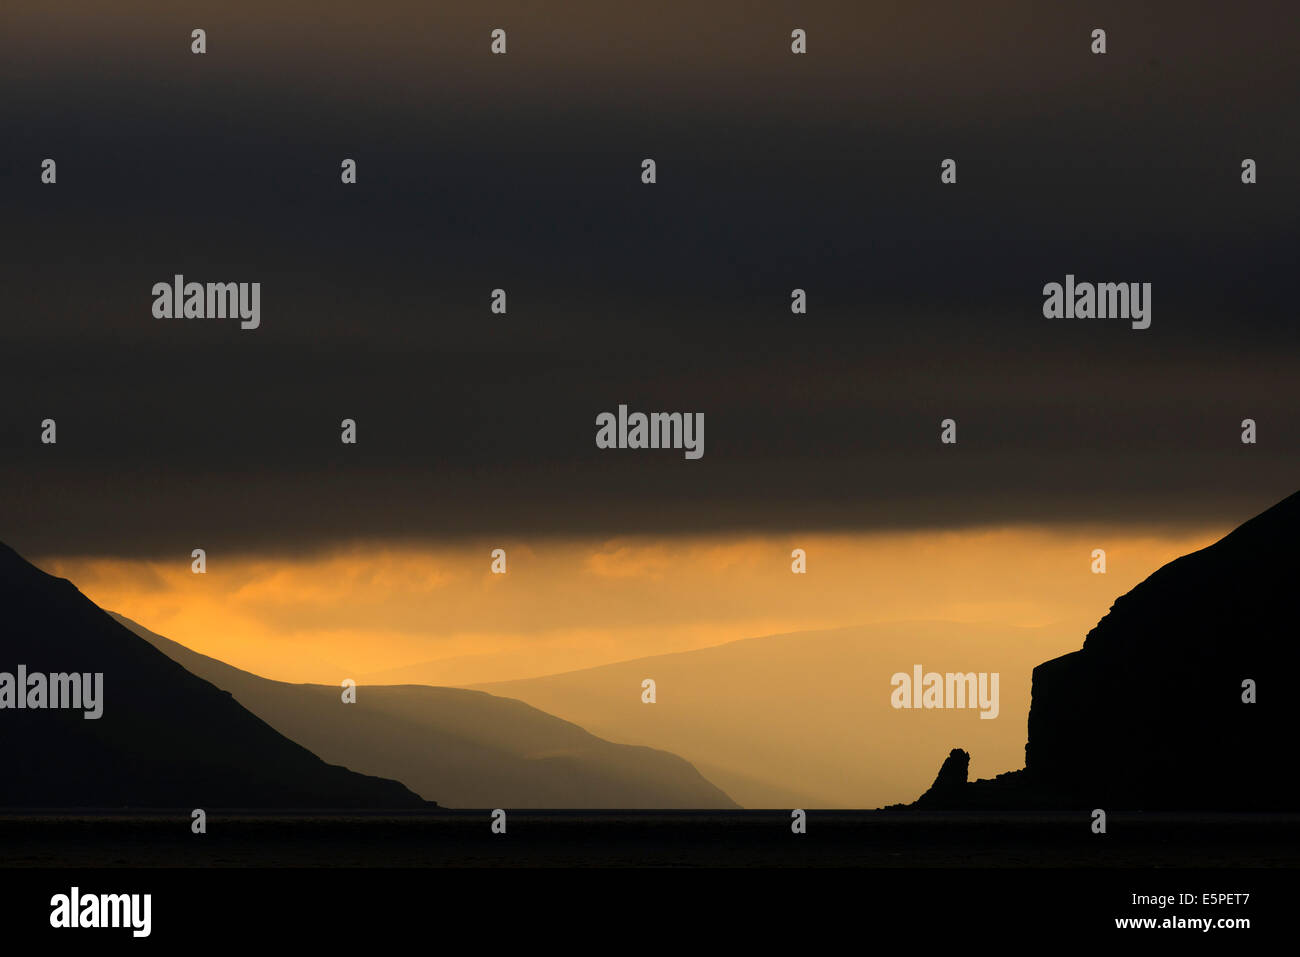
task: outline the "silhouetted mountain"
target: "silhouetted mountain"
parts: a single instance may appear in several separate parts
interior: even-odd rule
[[[190,673],[110,617],[65,580],[49,576],[0,543],[0,672],[16,675],[21,664],[29,674],[102,673],[102,717],[87,720],[82,710],[0,708],[0,733],[6,769],[0,776],[0,807],[303,808],[408,808],[428,805],[398,782],[358,774],[326,763],[265,724],[221,690]]]
[[[1119,599],[1086,637],[1082,649],[1043,663],[1034,669],[1025,770],[966,785],[963,796],[948,798],[951,806],[1114,808],[1164,810],[1296,810],[1298,793],[1289,748],[1300,722],[1294,699],[1298,663],[1295,592],[1300,578],[1300,492],[1245,523],[1213,545],[1170,562]],[[1243,702],[1243,683],[1250,679],[1257,687],[1258,703]]]
[[[1023,763],[1023,740],[1006,733],[1006,722],[1028,711],[1031,668],[1046,655],[1071,648],[1069,633],[1056,628],[1018,629],[968,623],[916,621],[879,623],[839,629],[757,637],[691,651],[654,656],[544,677],[478,685],[478,689],[518,698],[614,740],[642,743],[681,754],[746,808],[874,808],[918,792],[930,782],[934,770],[917,761],[916,753],[946,754],[958,734],[990,773]],[[1001,718],[983,721],[974,709],[897,710],[891,704],[890,674],[911,671],[917,662],[947,670],[1000,672]],[[657,681],[658,701],[652,706],[641,702],[641,681],[647,677]]]
[[[234,695],[239,702],[280,731],[326,758],[353,768],[400,779],[421,794],[437,794],[442,806],[469,808],[542,808],[733,809],[738,806],[681,757],[661,750],[612,743],[520,701],[472,690],[416,685],[358,686],[356,703],[342,706],[338,686],[286,683],[264,679],[198,653],[118,615],[120,621],[184,667]]]

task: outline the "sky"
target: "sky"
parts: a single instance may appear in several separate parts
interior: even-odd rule
[[[1164,524],[1228,522],[1295,491],[1295,263],[1297,45],[1288,4],[1111,6],[993,4],[977,17],[961,4],[729,4],[613,11],[587,2],[560,16],[526,3],[437,13],[419,4],[275,4],[125,4],[70,20],[41,10],[7,10],[0,78],[24,95],[5,98],[0,187],[6,206],[0,273],[9,301],[0,343],[14,360],[0,384],[0,472],[5,540],[26,554],[187,555],[197,543],[223,553],[313,552],[358,539],[438,543],[487,537],[882,530],[1068,521]],[[595,417],[626,402],[630,409],[704,412],[705,457],[596,449]],[[1043,318],[1041,287],[1065,278],[1152,282],[1152,327]],[[179,273],[194,281],[260,281],[262,325],[153,318],[151,286]],[[1110,52],[1091,55],[1089,31],[1104,20]],[[508,54],[487,52],[493,24],[508,29]],[[809,30],[809,54],[789,53],[789,30]],[[958,159],[958,184],[940,186],[939,162]],[[1259,422],[1259,445],[1238,442],[1243,417]],[[208,29],[208,54],[189,53],[189,31]],[[958,445],[937,442],[944,417],[958,421]],[[358,421],[357,446],[339,444],[342,418]],[[59,161],[57,185],[39,183],[42,158]],[[342,158],[358,160],[358,184],[339,183]],[[1243,156],[1259,163],[1259,183],[1239,183]],[[808,290],[808,314],[790,314],[791,289]],[[58,421],[57,446],[39,443],[43,418]],[[507,315],[489,312],[491,289],[507,290]],[[642,158],[657,159],[658,183],[640,183]]]
[[[0,12],[0,128],[0,281],[7,297],[0,327],[0,539],[152,630],[269,677],[316,681],[425,665],[448,683],[504,680],[785,631],[918,618],[1087,629],[1128,586],[1296,490],[1300,442],[1295,291],[1300,45],[1291,2],[1038,4],[744,3],[433,8],[423,3],[126,3]],[[1042,286],[1070,274],[1082,281],[1151,282],[1152,324],[1044,318]],[[261,283],[261,324],[154,318],[152,286],[179,273],[192,281]],[[704,413],[705,455],[596,447],[596,416],[618,409]],[[809,575],[789,574],[793,547],[809,549]],[[489,574],[492,547],[508,549],[508,575]],[[1106,577],[1087,569],[1096,546],[1113,560]],[[490,30],[507,29],[507,55],[490,55]],[[191,549],[206,549],[209,573],[190,574]],[[808,54],[790,53],[791,29],[807,30]],[[189,52],[193,28],[207,30],[207,54]],[[40,183],[42,159],[57,160],[57,184]],[[1089,52],[1095,27],[1107,29],[1108,53]],[[807,314],[790,313],[793,288],[807,290]],[[357,444],[340,443],[342,419],[357,421]],[[944,158],[957,160],[957,184],[939,182]],[[357,184],[339,182],[344,158],[357,161]],[[489,311],[494,288],[507,290],[507,314]],[[939,443],[945,418],[957,421],[957,444]],[[40,442],[43,419],[56,419],[58,443]],[[1241,183],[1242,159],[1258,163],[1258,183]],[[1246,417],[1257,421],[1258,443],[1239,441]],[[645,157],[657,161],[657,183],[640,182]]]
[[[203,576],[174,561],[84,557],[44,561],[46,571],[68,578],[97,603],[205,654],[267,677],[286,681],[463,684],[524,678],[774,634],[920,619],[1004,625],[1011,629],[1052,627],[1066,644],[1043,648],[1041,658],[1074,649],[1115,599],[1167,562],[1221,537],[1212,530],[1136,535],[1123,528],[1052,527],[770,537],[688,536],[494,542],[506,552],[506,574],[493,574],[490,543],[421,548],[375,543],[349,546],[302,560],[276,556],[211,561]],[[807,573],[793,575],[791,553],[804,551]],[[1105,574],[1093,572],[1096,547],[1106,551]]]

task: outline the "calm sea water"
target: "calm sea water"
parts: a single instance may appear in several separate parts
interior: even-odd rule
[[[1054,814],[970,814],[808,811],[806,834],[792,833],[790,811],[679,812],[506,811],[506,834],[492,833],[490,811],[291,813],[260,811],[209,811],[206,834],[193,834],[189,810],[169,811],[80,811],[0,812],[0,867],[368,867],[581,866],[684,867],[712,866],[955,867],[1294,867],[1300,864],[1300,815],[1112,814],[1106,835],[1093,834],[1087,816]]]

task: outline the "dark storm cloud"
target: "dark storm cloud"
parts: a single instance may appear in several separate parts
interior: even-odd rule
[[[305,547],[352,536],[522,535],[915,526],[1022,520],[1232,521],[1295,489],[1300,442],[1294,302],[1298,59],[1285,5],[1168,6],[1163,13],[1040,14],[1021,3],[927,20],[924,10],[883,19],[851,7],[746,8],[746,16],[651,34],[633,50],[636,23],[587,10],[587,19],[518,14],[506,59],[429,32],[427,69],[397,16],[354,49],[288,5],[264,35],[249,15],[165,13],[104,25],[139,61],[71,53],[51,26],[7,35],[2,79],[28,93],[0,104],[7,141],[0,159],[5,376],[0,384],[0,536],[28,552],[172,552],[197,540],[232,548]],[[706,413],[705,457],[595,449],[595,415],[618,406]],[[180,272],[192,280],[261,282],[263,327],[151,318],[151,286]],[[1138,333],[1119,320],[1044,320],[1041,287],[1070,273],[1087,280],[1152,282],[1153,328]],[[201,20],[222,43],[203,59],[171,47]],[[814,52],[796,59],[781,38],[807,18]],[[627,63],[601,61],[601,29],[630,45]],[[1261,445],[1241,446],[1237,424],[1247,415],[1260,421]],[[1087,54],[1091,26],[1108,27],[1112,53]],[[939,447],[939,419],[958,419],[959,446]],[[938,162],[958,159],[959,185],[939,186]],[[342,157],[359,160],[358,186],[337,182]],[[340,446],[338,421],[358,420],[360,444]],[[44,156],[59,160],[58,186],[37,182]],[[508,317],[488,313],[490,289],[509,292]],[[808,289],[810,314],[790,315],[789,291]],[[1260,184],[1240,184],[1242,157],[1260,161]],[[43,417],[58,419],[58,446],[38,443]],[[659,161],[659,184],[638,182],[644,156]]]

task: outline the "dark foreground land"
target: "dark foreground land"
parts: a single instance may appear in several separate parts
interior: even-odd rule
[[[507,833],[492,834],[490,811],[345,812],[304,815],[262,811],[209,812],[206,834],[192,834],[189,812],[0,812],[0,867],[110,868],[115,867],[707,867],[1024,868],[1293,868],[1300,864],[1300,815],[1110,814],[1106,834],[1093,834],[1088,814],[809,811],[806,834],[792,834],[789,811],[689,812],[507,811]]]

